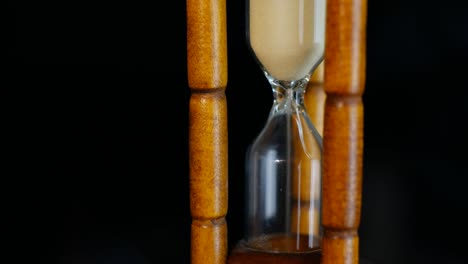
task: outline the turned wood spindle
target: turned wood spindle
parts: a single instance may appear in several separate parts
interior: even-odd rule
[[[326,96],[324,124],[324,162],[322,223],[324,227],[324,234],[322,246],[322,264],[359,264],[359,237],[357,232],[360,223],[361,205],[363,138],[363,112],[362,95],[364,91],[365,76],[366,24],[367,0],[328,0],[327,9],[325,62],[325,86]]]
[[[227,226],[225,218],[228,205],[228,169],[227,106],[225,92],[227,81],[227,48],[226,25],[226,0],[187,0],[187,43],[188,81],[191,92],[189,107],[189,150],[190,172],[190,206],[192,219],[191,232],[191,264],[225,264],[227,257]]]

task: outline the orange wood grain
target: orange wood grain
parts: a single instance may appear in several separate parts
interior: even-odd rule
[[[213,89],[226,87],[227,81],[227,50],[226,5],[226,0],[187,0],[186,4],[187,8],[187,48],[188,70],[188,78],[190,89]]]
[[[225,263],[227,258],[227,239],[215,239],[218,238],[222,238],[227,237],[227,225],[225,219],[222,218],[217,220],[195,220],[192,222],[191,233],[192,248],[191,253],[191,263],[198,264],[214,264]]]
[[[227,163],[227,111],[226,98],[223,90],[218,90],[218,92],[204,93],[195,93],[191,95],[189,107],[190,111],[189,118],[190,123],[189,128],[189,141],[190,179],[190,205],[192,217],[196,219],[217,219],[225,216],[227,212],[228,196],[228,181],[227,176],[228,172]]]
[[[362,97],[365,81],[365,52],[367,0],[328,0],[327,13],[325,62],[325,86],[326,96],[324,124],[324,165],[322,223],[325,229],[322,245],[322,264],[359,264],[359,237],[357,232],[360,223],[362,182],[363,128],[364,123]]]
[[[325,67],[325,86],[327,94],[350,95],[361,95],[364,91],[365,74],[366,42],[367,1],[368,0],[327,0],[327,7],[326,32]]]
[[[325,172],[323,191],[324,203],[326,206],[323,213],[324,223],[327,227],[334,229],[356,229],[359,224],[361,201],[362,152],[363,148],[363,107],[360,98],[356,97],[346,98],[332,97],[327,99],[325,111],[325,135],[324,148],[326,152],[324,160]]]
[[[325,238],[322,244],[322,258],[321,263],[338,263],[355,264],[359,263],[359,239],[357,233],[353,231],[349,232],[349,233],[341,231],[336,232],[330,231],[326,231]]]
[[[228,208],[228,163],[227,110],[225,91],[227,83],[227,47],[226,24],[226,0],[187,0],[187,50],[188,84],[192,92],[189,104],[189,149],[190,177],[190,207],[192,219],[191,234],[191,264],[225,264],[227,257],[227,226],[225,218]]]

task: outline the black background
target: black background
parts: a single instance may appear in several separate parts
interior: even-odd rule
[[[9,246],[18,264],[31,257],[37,263],[190,263],[190,222],[188,184],[188,102],[190,94],[187,81],[186,56],[186,24],[185,1],[86,1],[9,1],[2,42],[6,44],[2,83],[4,114],[3,123],[5,156],[2,176],[4,231],[3,239]],[[377,263],[466,263],[466,249],[468,200],[466,193],[468,170],[466,163],[468,100],[467,62],[468,58],[468,8],[464,1],[432,1],[412,0],[383,1],[369,0],[366,91],[364,95],[365,111],[365,148],[362,220],[360,229],[361,255]],[[242,237],[243,197],[243,162],[245,149],[262,127],[271,105],[271,93],[266,80],[247,50],[245,42],[244,1],[228,0],[228,85],[227,89],[229,133],[229,241],[231,246]]]

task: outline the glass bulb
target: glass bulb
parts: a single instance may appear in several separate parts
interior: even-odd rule
[[[273,104],[266,125],[248,149],[246,159],[246,185],[247,193],[246,232],[245,245],[249,248],[268,252],[297,253],[314,251],[320,248],[321,236],[321,188],[322,166],[322,139],[311,122],[303,103],[305,89],[311,74],[323,59],[325,18],[325,0],[247,0],[248,34],[248,43],[251,51],[272,87],[274,97]]]
[[[322,60],[324,52],[325,36],[325,14],[326,0],[247,0],[247,38],[250,50],[257,62],[268,77],[282,81],[295,81],[305,78],[312,73]]]

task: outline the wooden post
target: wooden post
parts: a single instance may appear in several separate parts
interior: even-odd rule
[[[324,129],[324,167],[323,190],[323,219],[324,232],[322,254],[322,264],[359,264],[359,239],[357,231],[360,223],[361,203],[363,136],[363,111],[362,96],[365,84],[365,68],[367,0],[328,0],[327,10],[325,64],[325,90],[327,96],[325,106]]]
[[[228,203],[227,110],[225,91],[227,83],[227,47],[226,24],[226,0],[187,0],[187,40],[188,82],[192,93],[189,104],[189,150],[190,172],[190,204],[192,220],[191,231],[191,264],[225,264],[227,257],[227,225],[225,219]]]

